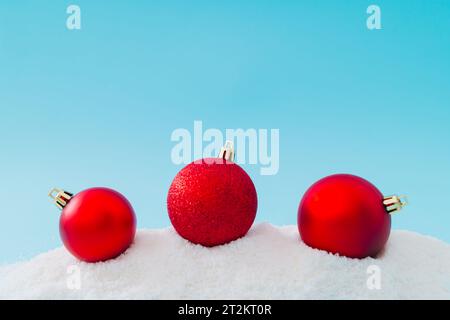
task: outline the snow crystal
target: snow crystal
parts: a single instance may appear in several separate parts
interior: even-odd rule
[[[378,258],[354,259],[341,257],[308,247],[301,242],[296,226],[276,227],[269,224],[258,224],[253,227],[245,237],[223,246],[208,248],[192,244],[178,236],[172,228],[160,230],[139,230],[132,248],[116,259],[94,264],[79,262],[62,247],[40,255],[26,262],[22,262],[0,268],[0,299],[7,299],[450,299],[450,245],[435,239],[406,231],[393,231],[385,249]],[[367,286],[375,277],[379,286]],[[376,274],[370,272],[374,267]]]

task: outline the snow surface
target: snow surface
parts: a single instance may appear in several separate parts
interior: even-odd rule
[[[435,239],[406,231],[393,231],[384,252],[376,259],[368,258],[361,260],[341,257],[307,247],[301,242],[296,226],[276,227],[269,224],[258,224],[253,227],[246,237],[222,246],[211,248],[194,245],[179,237],[172,228],[160,230],[140,230],[137,234],[134,245],[124,254],[114,260],[95,264],[82,263],[73,258],[63,247],[37,256],[29,261],[6,266],[0,268],[0,298],[5,299],[450,299],[450,245]],[[367,280],[370,276],[366,269],[372,265],[379,266],[381,289],[368,289]],[[67,268],[74,265],[79,268],[81,289],[69,289],[68,282],[73,276]]]

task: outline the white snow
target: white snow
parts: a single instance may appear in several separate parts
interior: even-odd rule
[[[194,245],[179,237],[172,228],[160,230],[140,230],[137,234],[134,245],[123,255],[114,260],[93,264],[79,262],[62,248],[39,255],[27,262],[22,262],[0,268],[0,298],[5,299],[433,299],[450,299],[450,245],[438,240],[407,231],[393,231],[383,254],[376,259],[370,258],[360,260],[341,257],[307,247],[300,240],[296,226],[276,227],[269,224],[258,224],[253,227],[246,237],[220,247],[210,248]],[[367,281],[371,276],[367,271],[370,265],[378,266],[381,289],[368,289]],[[80,289],[73,289],[77,276],[69,266],[79,268]]]

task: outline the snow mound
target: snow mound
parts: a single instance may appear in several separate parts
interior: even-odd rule
[[[369,258],[361,260],[341,257],[307,247],[300,240],[296,226],[276,227],[269,224],[258,224],[252,228],[246,237],[223,246],[208,248],[192,244],[178,236],[172,228],[160,230],[140,230],[137,234],[134,245],[124,254],[113,260],[95,264],[80,263],[62,248],[39,255],[27,262],[22,262],[0,268],[0,298],[5,299],[450,299],[450,245],[435,239],[406,231],[393,231],[384,252],[377,259]]]

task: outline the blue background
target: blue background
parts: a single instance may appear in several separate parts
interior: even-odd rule
[[[368,1],[76,1],[81,8],[82,30],[72,32],[66,28],[66,7],[73,2],[58,1],[2,1],[0,8],[0,263],[15,261],[61,245],[58,232],[59,212],[46,195],[54,185],[76,193],[90,186],[107,186],[120,190],[133,203],[141,228],[160,228],[170,225],[165,206],[166,193],[172,179],[181,168],[171,162],[171,132],[179,127],[193,130],[193,120],[202,120],[204,128],[280,128],[280,170],[276,176],[261,176],[257,165],[244,165],[254,181],[259,195],[258,220],[280,225],[296,223],[296,210],[303,192],[316,180],[331,173],[346,172],[364,176],[386,194],[407,193],[411,205],[393,218],[393,227],[412,230],[450,241],[449,165],[450,161],[450,1],[376,1],[382,12],[382,30],[367,30],[366,25]]]

